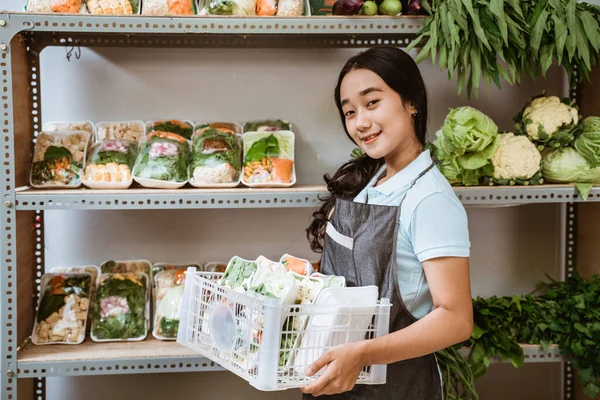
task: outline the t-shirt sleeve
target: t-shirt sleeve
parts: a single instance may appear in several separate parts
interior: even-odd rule
[[[410,219],[408,230],[415,254],[420,262],[436,258],[452,256],[457,257],[470,257],[470,245],[467,215],[463,206],[453,193],[437,192],[423,199],[416,207]]]

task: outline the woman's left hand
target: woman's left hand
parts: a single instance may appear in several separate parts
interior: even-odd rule
[[[311,376],[326,366],[326,370],[314,383],[309,386],[302,388],[303,393],[315,396],[326,395],[331,395],[345,392],[353,389],[360,373],[365,366],[364,357],[365,352],[364,349],[365,342],[355,342],[341,345],[329,350],[313,363],[306,371],[306,376]]]

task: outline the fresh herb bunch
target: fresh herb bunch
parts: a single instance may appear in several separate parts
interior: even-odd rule
[[[449,79],[453,80],[456,72],[459,95],[466,83],[468,97],[473,91],[477,97],[482,76],[489,89],[492,81],[500,89],[500,77],[511,85],[520,84],[520,76],[526,72],[534,78],[540,74],[545,75],[554,60],[567,71],[572,88],[582,81],[582,76],[587,78],[600,53],[600,10],[592,5],[571,0],[423,0],[423,7],[430,15],[426,18],[419,36],[409,45],[408,49],[424,44],[416,61],[421,62],[430,55],[434,65],[439,54],[439,66],[448,70]],[[576,67],[581,74],[574,74]]]

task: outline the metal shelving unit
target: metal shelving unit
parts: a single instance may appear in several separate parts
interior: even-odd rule
[[[44,270],[43,217],[44,210],[68,209],[253,208],[289,207],[314,207],[325,190],[324,186],[299,186],[289,189],[237,189],[215,190],[183,189],[167,191],[136,189],[121,191],[61,190],[32,190],[27,188],[33,143],[41,128],[39,54],[46,46],[181,47],[364,47],[380,44],[405,46],[422,27],[422,17],[313,17],[291,18],[151,17],[138,16],[116,17],[42,15],[0,12],[0,169],[0,218],[2,222],[0,237],[0,312],[2,319],[0,353],[2,400],[45,399],[44,377],[63,376],[220,370],[219,366],[173,343],[161,342],[149,338],[141,342],[93,344],[89,339],[79,346],[27,346],[39,293],[39,279]],[[491,187],[457,188],[456,193],[465,205],[499,205],[533,203],[570,203],[565,216],[568,231],[565,237],[565,274],[573,273],[575,241],[573,237],[576,205],[581,199],[571,184],[539,187]],[[555,346],[543,352],[536,346],[524,345],[527,362],[561,361]],[[18,378],[34,378],[35,389],[22,396],[17,394]],[[569,365],[565,362],[565,394],[571,393],[572,381],[567,381]],[[600,188],[594,188],[587,201],[600,201]]]

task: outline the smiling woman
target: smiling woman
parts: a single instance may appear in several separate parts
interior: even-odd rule
[[[427,116],[427,96],[424,82],[414,61],[401,49],[380,46],[359,54],[349,60],[341,71],[335,91],[335,99],[347,136],[365,151],[364,155],[343,165],[332,177],[324,176],[330,193],[315,214],[306,234],[313,250],[322,252],[321,273],[345,276],[348,286],[378,285],[380,296],[390,298],[392,305],[389,334],[380,338],[342,345],[327,352],[309,368],[309,375],[327,367],[324,373],[310,386],[303,389],[306,397],[333,395],[340,399],[442,400],[442,383],[434,352],[469,339],[473,325],[468,260],[470,249],[466,213],[449,184],[434,164],[428,150],[424,150]],[[388,364],[386,385],[354,385],[362,368],[374,364]]]

